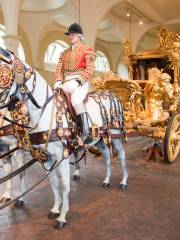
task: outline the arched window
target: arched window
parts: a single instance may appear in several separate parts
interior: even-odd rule
[[[108,60],[106,56],[103,52],[97,51],[96,54],[95,66],[95,70],[101,72],[106,72],[110,71],[110,68]]]
[[[128,79],[129,77],[128,70],[127,66],[123,63],[119,63],[117,71],[119,77],[123,79]]]
[[[3,35],[4,37],[6,33],[5,26],[0,24],[0,47],[3,47],[1,48],[6,49],[6,47],[4,42]],[[25,55],[23,47],[21,43],[20,44],[18,48],[19,58],[23,61],[25,62]]]
[[[66,49],[70,46],[66,43],[62,41],[58,40],[54,42],[49,45],[46,51],[44,59],[45,65],[45,70],[52,71],[54,71],[58,62],[60,54]]]

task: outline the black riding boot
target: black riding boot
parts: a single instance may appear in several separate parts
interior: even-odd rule
[[[84,144],[88,144],[88,143],[92,142],[92,140],[89,135],[89,127],[88,120],[88,116],[87,112],[83,112],[85,113],[82,113],[78,115],[77,114],[78,120],[78,122],[80,125],[82,136],[82,140]]]

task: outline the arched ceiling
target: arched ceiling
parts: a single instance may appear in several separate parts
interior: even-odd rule
[[[135,4],[128,3],[131,1],[122,1],[124,2],[120,2],[113,7],[112,7],[110,11],[109,11],[111,15],[112,15],[118,19],[120,20],[118,21],[124,21],[128,22],[129,21],[129,17],[127,17],[127,10],[130,9],[130,11],[134,12],[135,13],[131,14],[131,20],[135,22],[139,20],[139,17],[137,16],[142,16],[145,21],[149,22],[150,20],[141,10],[141,8],[138,8]],[[133,3],[133,1],[131,2]]]
[[[36,12],[41,12],[53,10],[57,9],[65,5],[67,1],[68,0],[24,0],[22,5],[21,10],[25,11]]]
[[[128,8],[134,13],[131,16],[131,21],[137,24],[142,16],[143,23],[147,25],[162,26],[168,26],[169,30],[177,32],[180,32],[180,16],[179,12],[180,6],[180,0],[175,0],[171,1],[167,0],[125,0],[118,3],[111,8],[101,22],[100,22],[98,31],[97,36],[99,39],[112,42],[118,42],[122,40],[123,35],[121,30],[123,25],[127,25],[126,28],[129,28],[129,24],[130,18],[126,16]],[[152,39],[152,37],[156,37],[155,30],[151,30],[153,31],[148,32],[148,36]],[[140,27],[143,28],[143,25]]]
[[[122,28],[122,24],[127,24],[126,28],[130,29],[129,28],[129,19],[126,15],[127,11],[128,8],[132,8],[134,12],[138,13],[131,16],[131,19],[134,23],[139,21],[139,19],[138,15],[143,17],[143,21],[150,22],[151,20],[147,17],[142,14],[141,11],[137,10],[133,5],[128,2],[130,1],[121,1],[110,9],[106,15],[102,20],[99,25],[97,36],[100,39],[106,41],[117,43],[124,41],[124,36]]]
[[[114,22],[110,20],[105,18],[100,23],[98,28],[97,37],[98,38],[101,40],[109,42],[118,42],[118,43],[122,41],[123,37],[124,37],[122,32],[118,25],[114,23]]]
[[[158,33],[160,29],[160,26],[156,27],[155,27],[151,29],[144,34],[139,42],[139,43],[137,47],[137,51],[145,49],[154,49],[158,47]],[[176,32],[180,32],[180,23],[175,23],[177,24],[172,24],[164,25],[164,27],[166,27],[169,31]]]
[[[141,1],[142,2],[150,6],[151,6],[152,10],[158,14],[163,20],[167,22],[168,21],[173,21],[177,19],[180,19],[180,1],[178,0],[144,0],[139,0],[140,4],[138,5],[141,5]]]

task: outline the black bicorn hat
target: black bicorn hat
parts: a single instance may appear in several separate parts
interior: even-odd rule
[[[76,23],[73,23],[73,24],[69,26],[68,30],[69,31],[64,34],[69,35],[71,33],[83,34],[83,33],[82,29],[80,25]]]

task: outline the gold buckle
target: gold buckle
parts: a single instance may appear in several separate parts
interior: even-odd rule
[[[100,133],[99,128],[97,124],[93,124],[92,127],[92,137],[94,138],[99,137],[99,131]]]

